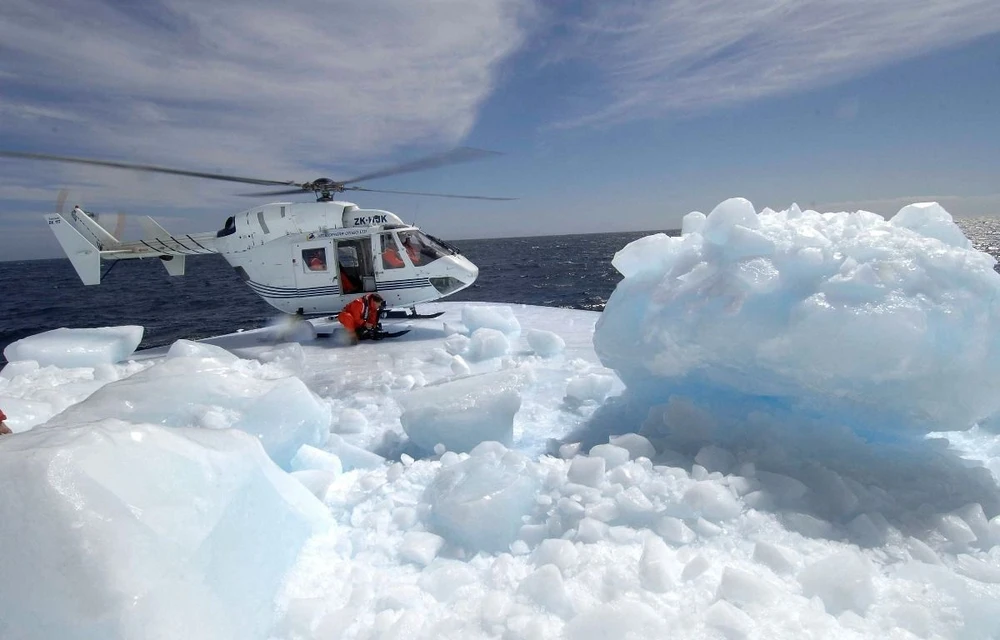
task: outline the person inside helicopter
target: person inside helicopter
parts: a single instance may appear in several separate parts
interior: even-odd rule
[[[321,248],[319,249],[307,250],[303,251],[303,258],[309,271],[325,271],[327,268],[325,258],[325,251]]]
[[[342,267],[340,271],[340,280],[342,293],[347,294],[355,293],[360,290],[360,288]]]
[[[399,231],[402,244],[414,266],[420,266],[428,264],[444,256],[454,253],[430,237],[418,230]]]
[[[403,246],[411,262],[415,266],[421,266],[425,262],[419,241],[415,241],[411,235],[404,235],[402,241]]]
[[[337,249],[339,273],[342,292],[347,294],[361,291],[363,287],[360,275],[360,263],[358,259],[357,251],[354,247],[348,246],[341,246]]]
[[[382,255],[383,264],[385,269],[396,269],[406,266],[401,257],[395,240],[392,235],[387,233],[382,235],[382,245],[384,248]]]

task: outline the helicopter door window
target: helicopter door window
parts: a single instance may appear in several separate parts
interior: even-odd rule
[[[306,270],[311,271],[327,271],[326,252],[324,248],[302,249],[302,261]]]
[[[381,235],[381,243],[383,248],[382,255],[382,260],[384,269],[396,269],[405,267],[405,264],[401,256],[398,245],[394,236],[390,233],[385,233]]]

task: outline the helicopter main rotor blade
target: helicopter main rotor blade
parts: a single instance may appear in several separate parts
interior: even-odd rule
[[[0,150],[0,157],[19,158],[80,164],[122,169],[145,172],[166,174],[268,186],[296,185],[301,184],[293,181],[278,181],[186,170],[150,165],[65,156],[15,151],[6,151]]]
[[[435,168],[443,166],[476,160],[501,154],[497,152],[467,147],[461,147],[447,152],[426,157],[405,163],[389,167],[343,181],[338,181],[337,184],[343,185],[385,177]]]
[[[348,190],[368,192],[396,194],[422,196],[463,199],[469,199],[499,201],[510,201],[515,200],[518,198],[504,197],[494,197],[470,195],[445,194],[437,193],[402,191],[393,190],[371,189],[353,186],[344,187],[344,191]]]
[[[273,191],[263,192],[245,193],[237,194],[238,196],[249,197],[263,197],[285,195],[291,195],[307,193],[310,191],[302,188],[297,189],[290,189]]]

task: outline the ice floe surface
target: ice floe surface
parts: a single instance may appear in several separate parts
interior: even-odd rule
[[[625,277],[604,314],[527,306],[443,303],[424,309],[446,311],[439,319],[405,321],[412,331],[402,338],[348,347],[293,326],[238,334],[138,354],[129,362],[66,369],[14,361],[0,375],[0,402],[17,434],[0,440],[0,459],[14,489],[0,498],[0,565],[17,570],[0,573],[0,636],[131,637],[140,625],[149,637],[376,638],[990,638],[1000,635],[1000,449],[990,389],[996,386],[993,292],[998,285],[990,257],[972,251],[940,207],[914,205],[889,223],[869,213],[757,212],[732,200],[707,216],[689,215],[682,238],[647,237],[625,248],[614,261]],[[29,625],[40,611],[53,611],[49,627]]]

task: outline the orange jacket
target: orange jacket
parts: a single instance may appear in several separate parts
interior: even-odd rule
[[[340,313],[338,317],[345,326],[349,323],[353,325],[350,329],[355,329],[363,326],[369,328],[373,328],[379,323],[379,305],[378,301],[372,299],[373,294],[365,294],[346,305]]]
[[[383,253],[383,260],[387,267],[392,268],[399,268],[405,266],[405,265],[395,248],[389,247]]]

